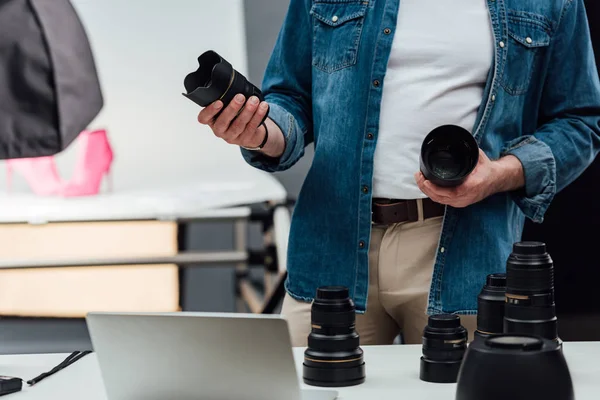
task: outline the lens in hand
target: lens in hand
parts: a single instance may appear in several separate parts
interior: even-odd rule
[[[479,340],[471,343],[466,353],[459,375],[456,394],[456,400],[502,400],[515,399],[574,400],[573,384],[568,366],[563,354],[554,342],[537,336],[504,334],[492,336],[485,340]]]
[[[474,334],[476,340],[496,334],[502,334],[504,327],[504,317],[506,298],[506,274],[492,274],[487,276],[487,280],[478,297],[477,329]]]
[[[355,307],[353,302],[350,298],[348,289],[344,287],[323,287],[318,289],[311,311],[312,328],[308,340],[308,347],[305,353],[303,368],[303,377],[306,384],[314,386],[327,387],[342,387],[362,384],[365,380],[365,364],[362,350],[359,346],[359,336],[355,329]]]
[[[554,297],[554,273],[553,262],[547,251],[544,243],[534,242],[523,242],[515,244],[507,262],[507,281],[504,329],[505,333],[534,335],[559,342],[558,336]]]
[[[423,343],[420,372],[420,379],[424,381],[438,383],[452,383],[456,382],[464,354],[467,348],[468,331],[461,324],[459,315],[443,314],[429,316],[428,324],[425,328],[423,334]]]
[[[211,50],[204,53],[198,58],[199,68],[195,71],[188,74],[184,80],[184,84],[186,91],[183,95],[202,107],[205,107],[218,100],[222,101],[224,105],[223,109],[230,103],[237,94],[243,94],[247,99],[254,95],[263,101],[264,97],[259,89],[251,83],[241,74],[233,68],[233,66],[217,53]]]
[[[430,132],[425,139],[422,145],[420,156],[420,169],[426,179],[439,186],[448,187],[459,186],[474,169],[478,163],[479,155],[479,149],[476,141],[470,132],[461,127],[453,125],[445,125],[437,128]]]

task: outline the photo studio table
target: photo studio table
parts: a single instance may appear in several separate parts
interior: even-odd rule
[[[421,354],[421,346],[415,345],[396,346],[364,347],[367,376],[366,382],[360,386],[339,389],[339,400],[403,399],[418,400],[454,400],[456,384],[436,384],[426,383],[419,380],[419,358]],[[75,400],[106,400],[101,375],[94,353],[32,387],[24,387],[24,391],[9,396],[6,398],[40,400],[52,399]],[[583,343],[567,342],[563,347],[571,372],[575,388],[575,396],[577,400],[597,400],[600,393],[600,365],[597,361],[600,357],[600,343]],[[66,354],[60,355],[28,355],[0,356],[0,374],[30,379],[52,368],[65,358]],[[299,378],[301,378],[303,349],[297,347],[294,351]]]
[[[16,193],[0,195],[0,224],[29,224],[33,225],[71,223],[149,221],[171,221],[177,223],[179,252],[175,256],[159,257],[138,257],[74,258],[68,256],[50,259],[0,259],[0,269],[31,269],[65,267],[73,268],[171,264],[179,266],[180,278],[186,268],[223,265],[236,265],[236,291],[239,311],[245,311],[244,306],[254,313],[272,313],[282,295],[286,269],[285,265],[290,218],[285,189],[272,175],[250,168],[243,168],[232,171],[221,171],[217,168],[213,171],[204,171],[195,176],[180,179],[167,184],[163,182],[151,187],[133,188],[95,196],[74,198],[38,197],[33,195]],[[234,245],[232,251],[186,251],[186,236],[189,223],[230,222],[234,224]],[[252,222],[261,223],[264,241],[260,249],[248,249],[248,225]],[[249,278],[249,266],[265,267],[268,276],[257,290]],[[180,306],[183,306],[183,288],[180,280]]]

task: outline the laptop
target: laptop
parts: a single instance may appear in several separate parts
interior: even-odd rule
[[[196,313],[90,313],[87,317],[88,327],[101,372],[108,400],[167,400],[335,400],[338,395],[337,391],[325,389],[302,389],[294,361],[287,321],[277,315]]]

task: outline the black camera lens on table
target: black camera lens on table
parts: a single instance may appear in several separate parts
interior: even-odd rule
[[[210,50],[200,55],[198,59],[199,67],[196,71],[189,73],[184,80],[184,85],[187,93],[182,94],[186,97],[202,107],[208,106],[218,100],[222,101],[224,105],[223,109],[230,103],[237,94],[243,94],[247,99],[254,95],[264,102],[264,97],[261,91],[254,85],[247,80],[246,77],[234,69],[232,65],[214,51]]]
[[[504,323],[504,333],[519,334],[527,334],[542,337],[559,343],[554,294],[554,271],[553,262],[547,251],[544,243],[536,242],[522,242],[514,244],[512,253],[509,257],[507,263],[507,278],[506,299]]]
[[[495,334],[502,334],[504,331],[504,318],[506,298],[506,274],[502,273],[488,275],[485,284],[478,297],[477,329],[474,333],[475,341]]]
[[[471,173],[477,165],[479,158],[479,148],[475,139],[469,131],[459,126],[451,125],[444,125],[435,129],[428,134],[422,144],[420,155],[420,169],[426,179],[439,186],[448,187],[452,187],[460,185]]]
[[[463,357],[467,348],[468,332],[461,324],[460,316],[452,314],[439,314],[429,316],[428,323],[423,332],[423,343],[420,373],[420,379],[427,382],[440,383],[456,383]]]
[[[356,310],[347,288],[343,287],[332,286],[318,288],[311,309],[311,332],[308,338],[308,347],[304,354],[303,371],[303,378],[305,383],[312,386],[329,387],[344,387],[362,384],[365,380],[365,364],[358,334],[355,329]]]
[[[523,335],[502,334],[492,336],[487,339],[475,341],[470,344],[463,361],[457,382],[456,400],[529,400],[533,399],[554,400],[574,400],[574,390],[568,365],[561,351],[554,341],[535,336]]]

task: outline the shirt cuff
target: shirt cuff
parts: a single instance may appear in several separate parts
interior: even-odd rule
[[[530,135],[522,137],[508,143],[502,152],[502,156],[513,155],[519,159],[523,167],[525,179],[525,185],[524,189],[513,192],[513,198],[526,217],[537,223],[543,223],[544,216],[556,193],[556,164],[554,156],[550,147],[545,143]]]
[[[274,158],[267,156],[259,151],[254,151],[241,148],[242,156],[249,165],[267,172],[278,172],[286,170],[293,166],[297,162],[304,150],[302,143],[298,138],[302,133],[292,114],[287,111],[282,107],[276,104],[269,103],[269,112],[268,116],[280,129],[284,135],[285,147],[284,153],[278,158]]]

